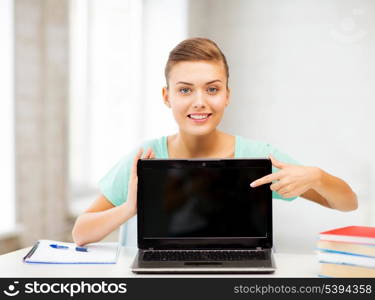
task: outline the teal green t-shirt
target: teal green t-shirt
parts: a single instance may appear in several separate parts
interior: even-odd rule
[[[133,151],[121,159],[99,182],[99,188],[101,192],[113,205],[118,206],[126,201],[128,192],[128,183],[133,160],[138,150],[138,148]],[[241,137],[242,136],[235,136],[235,149],[234,158],[267,158],[271,154],[278,160],[282,162],[294,164],[299,164],[298,162],[286,154],[281,152],[277,149],[269,144]],[[141,146],[146,152],[148,148],[152,148],[156,158],[161,158],[165,159],[169,158],[168,153],[167,140],[167,136],[163,136],[163,137],[146,141]],[[298,197],[284,198],[279,194],[273,190],[273,198],[281,199],[291,201]],[[278,168],[272,167],[272,173],[278,172]]]

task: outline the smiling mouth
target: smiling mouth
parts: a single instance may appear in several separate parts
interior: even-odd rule
[[[206,120],[213,114],[211,113],[206,114],[208,113],[204,114],[192,114],[186,115],[191,119],[197,121],[201,121]]]

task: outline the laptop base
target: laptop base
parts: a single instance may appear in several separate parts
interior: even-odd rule
[[[240,261],[227,261],[223,262],[203,261],[191,262],[193,261],[146,261],[141,260],[138,252],[132,264],[131,268],[132,272],[139,274],[270,274],[275,272],[276,268],[272,252],[270,255],[270,259],[264,260]]]

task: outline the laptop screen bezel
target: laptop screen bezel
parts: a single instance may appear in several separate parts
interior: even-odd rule
[[[143,186],[144,184],[142,174],[144,168],[178,168],[191,167],[195,165],[202,167],[218,166],[223,167],[247,167],[251,168],[256,167],[262,167],[266,169],[265,175],[272,173],[272,164],[269,158],[243,158],[239,159],[139,159],[137,166],[138,185],[137,194],[137,233],[138,249],[253,249],[258,247],[265,248],[272,248],[273,244],[272,221],[272,191],[270,188],[270,183],[261,187],[266,189],[268,205],[267,204],[266,237],[247,237],[193,238],[143,238],[144,219],[143,208],[144,203],[143,198]]]

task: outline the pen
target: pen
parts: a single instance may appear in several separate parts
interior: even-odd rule
[[[67,246],[54,244],[50,244],[50,247],[57,249],[69,249],[69,247]]]
[[[50,244],[50,248],[51,247],[55,249],[69,249],[69,247],[67,246],[55,244]],[[83,247],[77,247],[79,246],[75,247],[75,250],[81,252],[88,252],[87,248]]]

